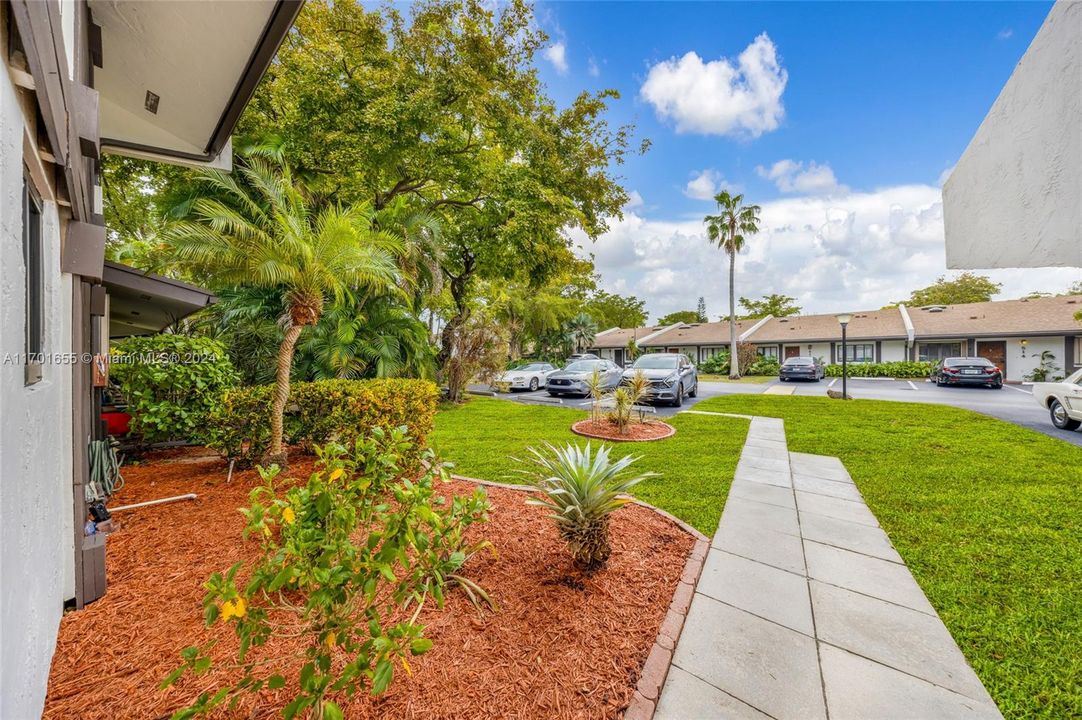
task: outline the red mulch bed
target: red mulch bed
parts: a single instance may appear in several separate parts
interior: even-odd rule
[[[575,422],[571,428],[574,433],[584,436],[619,442],[642,442],[659,440],[671,437],[677,431],[674,427],[661,421],[653,420],[641,423],[631,423],[622,434],[616,425],[608,419],[597,420],[588,419]]]
[[[338,697],[347,718],[616,718],[630,702],[639,674],[666,613],[694,538],[649,509],[630,504],[616,513],[611,524],[613,554],[604,569],[587,577],[574,570],[551,522],[541,509],[524,505],[526,492],[490,487],[491,521],[470,531],[495,543],[499,556],[475,555],[462,572],[488,590],[500,607],[478,613],[459,588],[451,592],[443,609],[427,606],[421,617],[434,649],[411,661],[412,677],[397,667],[392,687],[382,696]],[[118,530],[108,538],[107,570],[108,594],[82,611],[67,614],[62,621],[51,672],[45,718],[161,718],[231,679],[225,666],[199,677],[187,676],[170,689],[158,690],[158,682],[179,664],[179,650],[217,637],[216,662],[223,662],[236,651],[233,631],[220,623],[207,630],[202,623],[202,584],[209,575],[253,554],[254,546],[241,541],[242,517],[236,512],[259,479],[253,470],[235,472],[231,483],[225,483],[226,463],[194,447],[185,456],[170,450],[168,457],[123,469],[127,484],[112,502],[113,506],[190,492],[199,493],[199,499],[117,513]],[[237,710],[221,717],[276,718],[291,694],[266,690],[257,696],[245,696]],[[301,664],[286,657],[302,647],[294,638],[276,638],[259,656],[277,658],[264,668],[295,679]],[[300,478],[311,472],[312,460],[295,455],[289,474]],[[475,485],[457,480],[446,486],[447,495],[470,493]]]

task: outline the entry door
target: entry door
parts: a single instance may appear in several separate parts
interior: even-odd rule
[[[1004,378],[1007,378],[1006,357],[1006,341],[977,341],[976,346],[977,355],[990,361],[1001,369]]]
[[[799,356],[800,352],[800,346],[784,346],[784,359],[788,359],[790,358]]]
[[[625,348],[616,348],[614,352],[615,362],[618,365],[622,367],[625,363]]]

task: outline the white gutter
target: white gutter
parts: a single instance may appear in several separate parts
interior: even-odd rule
[[[904,304],[899,304],[898,306],[906,331],[908,345],[910,345],[914,342],[915,336],[915,329],[910,317]]]
[[[636,340],[636,347],[640,346],[645,342],[674,329],[678,328],[686,323],[678,322],[649,334]]]
[[[770,320],[773,319],[773,315],[768,315],[761,319],[738,337],[738,342],[743,342]]]

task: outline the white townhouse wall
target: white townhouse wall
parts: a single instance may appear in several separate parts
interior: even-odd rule
[[[892,340],[882,341],[880,348],[881,352],[881,362],[895,362],[907,360],[907,345],[906,341]]]
[[[37,716],[44,700],[55,636],[66,600],[74,596],[74,542],[72,500],[72,376],[70,364],[43,363],[41,380],[27,386],[23,361],[27,319],[27,269],[23,247],[24,132],[33,119],[33,107],[21,99],[8,71],[0,71],[0,519],[0,581],[5,587],[0,596],[0,718],[27,718]],[[43,352],[64,355],[72,350],[72,275],[60,272],[61,222],[51,187],[34,187],[41,199],[40,234],[42,257]],[[7,57],[5,21],[0,20],[0,57]]]
[[[1055,4],[942,188],[947,268],[998,268],[1055,266],[1082,267],[1082,74],[1082,1],[1061,0]]]

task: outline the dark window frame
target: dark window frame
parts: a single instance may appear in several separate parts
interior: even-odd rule
[[[918,361],[923,361],[938,362],[949,357],[957,357],[962,356],[962,348],[963,344],[960,340],[955,342],[928,342],[918,343],[917,350],[917,357]],[[938,348],[936,354],[930,353],[926,350],[933,347]],[[947,347],[946,353],[942,350]]]
[[[24,173],[22,197],[22,237],[24,268],[24,340],[25,386],[33,385],[43,380],[43,356],[45,349],[45,290],[43,232],[43,207],[41,199],[28,176]]]
[[[874,343],[846,343],[846,359],[847,363],[870,363],[875,362],[875,347]],[[860,357],[857,356],[857,348],[861,349]]]

